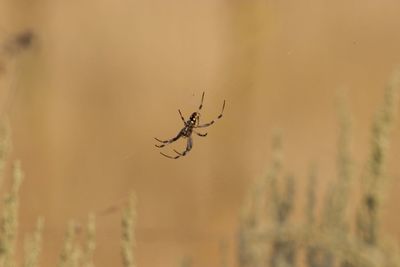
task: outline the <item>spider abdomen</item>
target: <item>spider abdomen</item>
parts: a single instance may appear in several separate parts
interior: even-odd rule
[[[187,137],[191,136],[191,135],[193,131],[193,126],[189,125],[187,125],[187,126],[183,128],[181,132],[182,136],[187,138]]]

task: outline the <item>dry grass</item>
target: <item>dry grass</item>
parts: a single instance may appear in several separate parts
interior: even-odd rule
[[[96,234],[95,221],[95,216],[90,213],[85,230],[80,225],[73,221],[69,222],[65,235],[63,247],[60,253],[58,266],[63,267],[95,267],[93,258],[96,242],[95,238]],[[15,252],[18,229],[18,220],[19,190],[22,180],[22,174],[19,162],[15,162],[10,192],[4,197],[4,201],[2,209],[2,215],[0,223],[0,266],[8,267],[17,266],[16,261]],[[122,220],[122,227],[121,246],[123,266],[135,266],[134,250],[135,244],[134,227],[136,219],[135,202],[135,197],[132,195],[128,204],[124,209]],[[42,236],[44,224],[43,218],[38,218],[34,232],[25,238],[23,266],[28,267],[40,266],[40,255],[42,252]]]
[[[361,178],[359,182],[362,186],[361,194],[357,195],[349,146],[350,141],[350,120],[345,101],[341,98],[339,110],[339,123],[340,131],[338,143],[337,168],[337,180],[331,187],[324,199],[317,199],[315,190],[318,177],[315,165],[311,170],[307,187],[307,204],[304,212],[305,221],[301,226],[289,218],[294,209],[294,198],[295,188],[293,176],[283,172],[282,161],[281,141],[279,137],[273,138],[273,158],[272,163],[266,176],[256,180],[248,196],[241,221],[239,233],[239,266],[249,267],[256,266],[270,266],[274,267],[289,266],[300,266],[302,260],[306,266],[314,267],[347,266],[400,266],[399,251],[388,245],[387,238],[380,228],[382,197],[387,179],[386,169],[387,153],[389,145],[389,134],[398,101],[398,81],[396,76],[385,91],[383,103],[372,125],[370,154]],[[315,205],[319,201],[324,201],[323,210],[317,215]],[[348,212],[349,203],[359,203],[355,211]]]
[[[19,261],[16,257],[16,247],[18,229],[19,191],[23,178],[22,170],[19,161],[15,161],[13,167],[11,187],[9,191],[4,197],[1,213],[0,224],[0,267],[9,267],[18,266]],[[74,221],[69,222],[65,235],[64,242],[59,258],[58,267],[91,267],[95,266],[93,258],[96,245],[96,219],[95,214],[89,214],[86,227],[83,227]],[[134,228],[136,220],[135,201],[134,195],[131,196],[123,212],[122,221],[122,227],[121,246],[123,266],[127,266],[131,267],[135,266],[135,260],[133,251],[135,244]],[[24,267],[33,267],[40,266],[40,256],[42,250],[44,219],[38,218],[34,231],[25,238],[24,247],[24,257],[21,263]],[[34,35],[28,31],[17,35],[4,43],[0,48],[0,54],[5,60],[0,62],[0,68],[4,70],[7,69],[7,57],[12,58],[16,56],[23,50],[30,46]],[[4,169],[6,168],[11,145],[10,136],[10,128],[5,122],[0,125],[0,175],[2,179],[5,175]],[[112,205],[113,211],[118,210],[119,207]]]

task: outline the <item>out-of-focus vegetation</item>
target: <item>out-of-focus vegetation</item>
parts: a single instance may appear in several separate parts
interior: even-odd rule
[[[302,258],[305,266],[320,267],[339,266],[343,267],[358,266],[400,266],[400,252],[385,232],[381,230],[382,201],[387,181],[386,165],[389,146],[388,134],[397,110],[399,87],[397,75],[386,89],[383,103],[371,127],[371,141],[369,156],[360,179],[356,179],[350,147],[350,127],[349,112],[341,99],[339,117],[340,127],[336,168],[337,172],[337,179],[329,188],[324,198],[316,198],[317,183],[324,171],[316,171],[315,165],[311,168],[306,192],[307,204],[303,207],[296,207],[295,194],[298,193],[295,174],[286,173],[283,163],[282,140],[278,134],[273,140],[273,158],[266,175],[256,180],[251,189],[241,219],[239,235],[239,266],[249,267],[264,266],[278,267],[289,266],[299,266],[299,259]],[[302,210],[304,220],[302,222],[291,217],[295,208]],[[323,203],[318,213],[316,207],[319,203]]]
[[[19,190],[23,179],[23,175],[20,164],[17,160],[13,167],[11,187],[8,193],[3,197],[3,201],[1,207],[0,232],[0,267],[12,267],[16,266],[31,267],[41,266],[40,261],[41,254],[47,251],[42,252],[44,218],[38,218],[34,231],[25,237],[22,257],[17,257],[16,251],[19,219],[18,215],[19,209]],[[73,221],[69,222],[65,235],[64,242],[59,258],[58,267],[91,267],[95,266],[93,260],[94,251],[96,246],[95,214],[89,214],[86,227],[83,226]],[[132,195],[123,211],[121,230],[121,244],[122,266],[127,267],[132,267],[136,266],[133,252],[135,243],[134,233],[133,231],[136,219],[135,208],[135,197]],[[2,156],[8,152],[4,150],[9,146],[9,139],[5,139],[7,130],[2,127],[1,146]],[[6,163],[7,157],[2,157],[0,163],[2,167]],[[5,179],[3,171],[0,176]]]

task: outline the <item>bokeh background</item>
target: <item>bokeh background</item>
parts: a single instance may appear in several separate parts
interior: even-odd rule
[[[183,257],[190,257],[194,266],[217,266],[221,260],[220,243],[227,244],[229,263],[235,266],[236,236],[240,209],[249,185],[257,176],[264,175],[270,155],[270,140],[275,128],[281,130],[284,141],[285,167],[295,174],[300,188],[304,188],[310,162],[316,161],[321,173],[320,192],[324,192],[327,182],[335,177],[337,126],[336,97],[339,92],[346,92],[352,116],[352,149],[358,176],[368,153],[371,121],[383,97],[383,91],[400,59],[400,2],[395,0],[337,1],[216,0],[190,1],[136,0],[96,1],[0,0],[0,36],[3,41],[19,31],[30,30],[35,34],[33,46],[15,59],[7,59],[6,70],[1,77],[1,113],[11,123],[13,144],[12,157],[20,159],[26,175],[21,194],[20,234],[31,230],[38,215],[45,217],[43,266],[53,266],[57,263],[67,222],[71,219],[84,222],[88,213],[101,211],[124,200],[130,192],[136,191],[138,202],[137,248],[135,252],[139,266],[178,266]],[[210,120],[219,114],[224,98],[227,102],[224,117],[209,129],[207,138],[195,137],[193,150],[187,157],[174,161],[160,156],[153,137],[166,138],[174,136],[182,126],[177,110],[181,109],[186,117],[197,108],[202,91],[206,91],[202,121]],[[399,190],[400,127],[396,126],[393,132],[389,172],[393,176],[386,200],[383,229],[390,236],[400,241],[400,216],[398,212]],[[116,266],[120,261],[120,214],[112,213],[97,218],[98,234],[95,261],[97,266]],[[183,149],[185,145],[182,140],[171,148]],[[298,206],[304,204],[300,196]]]

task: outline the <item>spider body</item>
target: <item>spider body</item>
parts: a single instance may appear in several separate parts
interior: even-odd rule
[[[190,125],[187,125],[182,129],[180,133],[181,137],[187,138],[191,136],[193,131],[193,125],[189,124]]]
[[[198,127],[200,114],[199,112],[194,112],[186,122],[184,122],[185,125],[180,132],[181,137],[188,138],[192,135],[193,131],[194,127],[195,129],[197,125]]]
[[[180,138],[187,138],[187,145],[185,151],[179,152],[174,149],[174,152],[178,155],[174,156],[170,156],[161,152],[159,153],[168,158],[174,159],[178,159],[179,157],[184,156],[192,149],[193,143],[192,134],[195,133],[199,136],[203,137],[207,136],[207,133],[201,134],[194,129],[199,128],[204,128],[209,126],[213,124],[218,119],[222,118],[225,105],[225,100],[224,100],[221,112],[217,118],[208,123],[200,124],[200,110],[202,109],[204,97],[204,93],[203,91],[200,107],[199,105],[198,111],[192,113],[188,120],[186,122],[180,110],[178,111],[183,122],[184,126],[180,131],[174,138],[167,140],[162,140],[155,138],[160,144],[154,146],[161,148],[167,145],[176,141]]]

